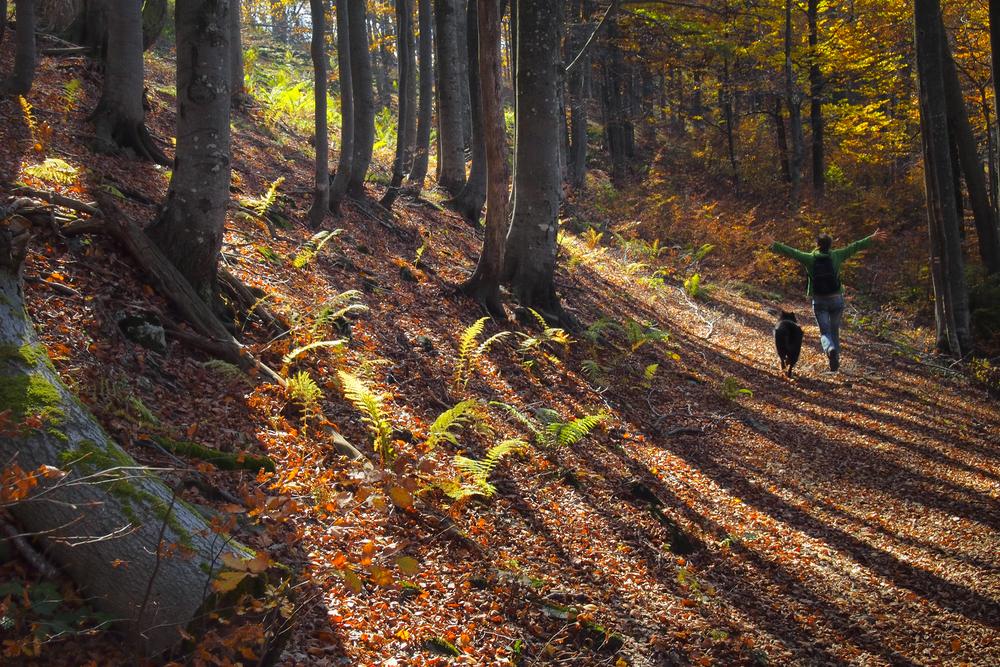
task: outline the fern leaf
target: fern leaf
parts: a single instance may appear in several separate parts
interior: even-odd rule
[[[335,340],[328,340],[318,341],[296,348],[283,356],[282,361],[286,364],[290,363],[296,358],[302,354],[321,347],[332,348],[337,348],[342,347],[346,344],[344,340],[339,339]]]
[[[493,345],[508,336],[512,332],[506,331],[502,331],[485,340],[477,346],[473,355],[473,360],[485,355]]]
[[[359,379],[353,375],[344,371],[338,371],[345,398],[362,414],[362,421],[367,425],[373,436],[373,444],[375,449],[381,457],[383,464],[391,462],[395,458],[395,453],[392,448],[392,427],[385,413],[381,397],[373,392]]]
[[[548,328],[548,323],[542,315],[535,310],[531,308],[527,308],[528,311],[543,330]]]
[[[536,438],[540,437],[541,433],[533,421],[522,412],[515,407],[509,404],[497,401],[491,401],[489,405],[501,408],[503,410],[514,419],[529,430]]]
[[[606,415],[601,413],[574,419],[568,423],[560,422],[552,422],[546,426],[546,433],[549,437],[550,441],[562,447],[572,446],[581,440],[606,419]]]
[[[440,414],[430,428],[426,444],[428,450],[432,449],[437,446],[440,442],[445,441],[458,446],[458,441],[455,432],[475,417],[477,402],[470,400],[459,402],[450,409]]]

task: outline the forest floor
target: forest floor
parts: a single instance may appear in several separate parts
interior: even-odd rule
[[[827,372],[805,300],[725,281],[724,258],[697,260],[707,285],[692,298],[677,277],[696,260],[675,254],[643,255],[640,246],[589,235],[563,234],[557,283],[565,305],[581,324],[568,347],[548,343],[522,354],[509,337],[476,363],[467,390],[450,388],[459,337],[482,313],[453,290],[473,269],[481,241],[458,217],[426,201],[400,201],[389,214],[370,201],[345,204],[346,214],[329,225],[345,230],[299,269],[291,263],[312,235],[305,227],[312,167],[308,138],[264,124],[258,109],[234,119],[234,196],[258,197],[280,176],[278,207],[291,223],[272,232],[250,216],[230,217],[222,256],[229,271],[267,292],[266,304],[291,324],[292,335],[276,338],[252,321],[242,336],[257,356],[274,365],[316,325],[316,307],[356,288],[369,311],[354,317],[346,353],[309,355],[295,370],[308,370],[323,390],[322,417],[303,423],[279,387],[218,373],[202,354],[176,343],[161,357],[126,342],[115,324],[117,312],[170,311],[122,250],[103,237],[67,239],[43,229],[32,243],[25,273],[29,311],[62,376],[139,462],[160,467],[198,466],[144,445],[151,433],[183,437],[226,451],[265,453],[279,464],[275,475],[217,471],[203,474],[242,503],[219,504],[189,491],[188,500],[250,517],[236,536],[296,569],[301,578],[295,629],[282,660],[289,665],[544,664],[581,665],[757,664],[1000,665],[1000,403],[926,353],[929,341],[901,330],[882,336],[848,325],[842,370]],[[333,425],[374,459],[367,429],[337,389],[336,369],[351,370],[382,396],[401,449],[416,448],[433,419],[458,400],[503,401],[530,415],[553,409],[564,419],[604,412],[604,424],[571,447],[537,446],[503,460],[491,479],[498,491],[492,498],[450,504],[438,491],[426,493],[472,540],[456,540],[414,512],[359,495],[358,468],[333,453],[326,425]],[[53,128],[41,149],[16,99],[0,99],[0,184],[21,180],[89,201],[94,188],[113,185],[125,215],[150,222],[166,192],[165,171],[122,157],[95,156],[85,146],[99,79],[80,59],[42,60],[32,101],[35,124]],[[5,660],[53,664],[130,664],[131,658],[109,632],[46,642],[35,659],[25,656],[23,635],[3,633]],[[780,305],[796,309],[807,334],[796,378],[781,375],[773,350],[771,309]],[[173,101],[168,66],[149,58],[150,129],[158,137],[171,137]],[[458,446],[439,444],[441,467],[461,450],[479,456],[500,437],[465,430]],[[47,157],[58,157],[77,169],[63,184],[23,172]],[[493,405],[482,416],[494,433],[531,439],[530,431]],[[14,559],[0,565],[0,579],[40,580],[27,563]],[[488,326],[487,335],[506,329],[538,337],[537,327],[513,321]],[[662,280],[638,280],[634,268],[638,262],[665,269]],[[206,643],[199,658],[209,664],[228,647]],[[66,83],[82,80],[81,99],[66,105]],[[74,598],[69,582],[60,582],[64,600]],[[6,43],[0,69],[10,67]]]

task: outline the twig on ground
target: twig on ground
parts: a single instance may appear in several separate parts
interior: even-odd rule
[[[10,524],[0,518],[0,533],[6,535],[4,539],[9,540],[26,561],[46,579],[55,579],[59,577],[59,571],[40,553],[27,541],[25,535],[21,534]]]

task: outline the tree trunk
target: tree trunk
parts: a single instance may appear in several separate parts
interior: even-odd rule
[[[950,127],[953,131],[953,139],[958,151],[958,156],[972,208],[981,259],[988,273],[992,275],[1000,272],[1000,235],[990,204],[987,184],[978,152],[977,142],[972,130],[957,69],[949,48],[943,23],[939,28],[943,37],[941,41],[946,99]]]
[[[484,135],[484,125],[479,65],[478,1],[470,0],[467,6],[467,29],[466,33],[468,57],[468,87],[473,94],[471,100],[472,142],[472,161],[468,180],[460,193],[451,204],[471,226],[478,227],[482,209],[487,197],[487,180],[486,149]]]
[[[803,150],[803,142],[800,101],[796,89],[792,59],[792,0],[785,0],[784,62],[784,71],[786,104],[789,111],[789,128],[791,136],[791,153],[789,162],[791,182],[791,189],[790,198],[793,208],[798,208],[802,174]]]
[[[42,479],[33,496],[12,506],[11,511],[23,529],[40,537],[49,556],[68,572],[83,590],[89,602],[123,624],[140,647],[154,656],[180,643],[184,629],[210,609],[211,580],[222,570],[222,555],[252,558],[253,552],[212,529],[206,520],[147,469],[142,467],[108,438],[92,415],[59,379],[25,312],[19,273],[29,231],[16,218],[0,224],[0,404],[11,408],[14,423],[41,419],[43,428],[20,428],[0,438],[0,460],[32,473],[44,465],[68,471],[66,477]]]
[[[501,302],[499,288],[504,262],[505,239],[509,228],[508,206],[509,188],[508,148],[506,141],[506,129],[502,101],[502,81],[500,39],[504,0],[482,0],[477,19],[478,45],[478,67],[480,83],[482,116],[481,123],[486,155],[487,181],[487,204],[484,243],[474,275],[461,287],[463,291],[477,300],[495,317],[505,319],[505,314]]]
[[[561,194],[558,133],[560,127],[558,89],[559,73],[562,66],[558,39],[560,28],[560,3],[543,0],[518,0],[516,91],[516,157],[514,179],[513,218],[506,242],[504,274],[516,299],[522,306],[534,309],[551,322],[568,322],[556,293],[554,278],[557,249],[557,223]]]
[[[0,0],[0,45],[2,45],[7,26],[8,4],[7,0]]]
[[[176,155],[165,207],[160,217],[148,230],[149,235],[207,304],[215,305],[217,290],[216,279],[231,178],[230,143],[230,114],[228,30],[219,28],[228,26],[230,4],[224,0],[207,4],[198,0],[178,0],[176,11],[177,56],[176,61]]]
[[[243,106],[247,100],[245,81],[244,61],[241,31],[241,0],[230,0],[230,85],[231,101],[234,106]]]
[[[995,176],[991,179],[992,195],[994,206],[994,213],[1000,225],[1000,163],[997,162],[1000,158],[1000,0],[989,0],[989,25],[991,53],[993,99],[994,105],[994,117],[997,123],[991,136],[991,144],[994,148],[994,152],[990,167],[991,173]]]
[[[374,76],[377,95],[377,112],[391,107],[391,83],[389,78],[390,64],[390,57],[385,45],[386,32],[384,23],[369,14],[370,32],[370,41],[377,43],[378,57],[373,61]]]
[[[721,109],[726,128],[727,150],[733,178],[734,189],[739,192],[741,184],[738,159],[736,151],[736,136],[734,103],[733,99],[734,95],[730,85],[730,72],[728,59],[723,62],[723,80],[719,93]]]
[[[822,111],[822,101],[824,82],[818,51],[818,11],[819,0],[808,0],[807,12],[809,29],[810,63],[809,71],[810,93],[810,120],[812,136],[812,177],[814,190],[819,196],[823,195],[825,188],[824,129],[824,121]]]
[[[34,0],[15,0],[16,21],[15,38],[16,50],[15,54],[14,69],[11,75],[0,82],[0,96],[9,95],[23,95],[30,92],[33,81],[36,64],[35,36],[36,20],[34,5]]]
[[[777,147],[783,182],[787,183],[791,183],[791,179],[787,139],[784,119],[782,111],[781,97],[775,94],[773,115],[775,126]]]
[[[458,57],[460,106],[462,118],[463,138],[463,150],[469,154],[474,148],[472,109],[473,102],[471,90],[467,84],[471,77],[471,65],[467,46],[470,32],[468,20],[468,5],[476,2],[468,0],[457,0],[455,5],[456,17],[455,23],[456,33],[456,53]]]
[[[406,34],[407,41],[406,50],[407,64],[409,75],[406,82],[405,90],[401,90],[400,94],[406,96],[409,108],[404,135],[407,151],[404,157],[403,174],[407,174],[412,167],[415,152],[417,120],[417,63],[415,34],[413,21],[414,13],[414,0],[405,0],[409,28]]]
[[[460,192],[466,180],[466,171],[462,123],[461,70],[458,51],[456,0],[435,0],[435,45],[439,75],[438,88],[439,146],[438,164],[440,173],[438,185],[454,196]]]
[[[434,95],[434,79],[432,29],[432,0],[418,0],[419,45],[419,105],[417,121],[416,139],[413,163],[408,178],[418,191],[423,188],[428,168]]]
[[[312,28],[311,51],[314,73],[315,129],[315,188],[314,199],[309,214],[310,225],[316,229],[321,225],[330,206],[329,143],[327,121],[327,57],[325,47],[325,0],[310,0],[310,8]]]
[[[409,92],[413,90],[411,82],[414,73],[410,68],[412,60],[409,50],[411,43],[410,35],[412,34],[410,3],[405,0],[395,0],[395,8],[397,23],[397,51],[399,100],[398,107],[397,142],[390,185],[380,202],[383,207],[390,208],[398,195],[404,176],[404,167],[409,158],[411,147],[407,139],[407,129],[411,124],[411,118],[414,112],[415,99],[409,98]]]
[[[622,78],[624,67],[621,51],[617,44],[618,30],[617,21],[612,18],[608,30],[608,47],[609,55],[604,67],[605,73],[604,89],[605,129],[606,139],[612,165],[611,170],[611,177],[616,184],[621,185],[628,175],[627,146],[627,130],[625,122],[623,105],[625,93]]]
[[[925,179],[931,252],[931,272],[934,285],[939,347],[960,359],[972,351],[968,297],[955,201],[957,194],[954,189],[950,154],[942,41],[944,37],[940,29],[940,6],[938,0],[914,0],[915,45],[917,57],[921,122],[925,161]]]
[[[365,181],[372,157],[375,131],[374,119],[375,107],[371,61],[368,37],[366,0],[346,0],[349,11],[350,55],[354,109],[354,147],[351,173],[347,191],[353,197],[363,197],[365,192]]]
[[[132,149],[141,158],[166,166],[172,164],[152,139],[144,123],[143,95],[144,73],[142,42],[142,24],[140,0],[109,0],[107,16],[108,26],[108,47],[101,98],[93,114],[96,138],[94,149],[100,152],[115,153],[122,149]]]
[[[332,213],[339,214],[339,207],[346,194],[352,171],[354,150],[354,106],[350,40],[350,19],[347,4],[350,0],[336,0],[337,44],[338,66],[340,82],[341,112],[341,138],[340,153],[336,175],[331,186],[330,199],[330,209]]]
[[[586,73],[590,68],[590,56],[585,56],[569,74],[570,118],[571,135],[569,143],[569,182],[572,188],[580,188],[584,183],[586,174],[587,144],[588,140],[587,127],[588,121],[587,116],[585,82]],[[578,53],[584,43],[581,27],[573,27],[570,36],[570,53]]]

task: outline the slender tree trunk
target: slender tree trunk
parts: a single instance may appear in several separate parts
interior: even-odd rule
[[[459,69],[459,92],[461,101],[460,105],[462,120],[463,150],[469,154],[473,149],[473,143],[472,94],[467,84],[470,80],[471,74],[471,65],[467,48],[462,48],[468,44],[470,28],[468,22],[468,4],[475,4],[476,0],[457,0],[455,5],[456,17],[455,25],[456,29],[456,53],[458,57]]]
[[[108,0],[108,47],[101,98],[93,114],[96,138],[95,149],[101,152],[115,153],[122,149],[132,149],[139,157],[167,166],[170,162],[153,140],[144,124],[143,95],[144,71],[142,49],[142,26],[140,0]]]
[[[348,193],[355,197],[363,197],[365,192],[365,181],[372,158],[375,130],[374,120],[375,106],[371,61],[368,37],[366,0],[347,0],[350,17],[350,60],[352,79],[354,110],[354,148],[351,174],[348,186]]]
[[[781,97],[775,94],[773,116],[775,124],[777,147],[783,182],[787,183],[791,183],[791,179],[787,139],[784,119],[782,109]]]
[[[790,197],[793,208],[797,208],[799,202],[802,173],[803,151],[803,143],[800,100],[796,88],[792,59],[792,0],[785,0],[784,62],[784,71],[786,104],[789,111],[789,128],[791,135],[791,151],[790,160],[791,192]]]
[[[401,94],[405,94],[407,98],[410,112],[407,116],[407,123],[404,133],[407,150],[404,161],[403,168],[404,176],[412,169],[415,151],[417,130],[417,63],[415,33],[413,24],[414,10],[414,0],[405,0],[409,29],[406,34],[407,42],[406,50],[407,64],[409,75],[406,82],[405,91],[401,90]]]
[[[502,81],[500,39],[504,0],[482,0],[478,13],[478,66],[480,83],[482,112],[482,129],[485,147],[488,184],[485,234],[483,246],[476,269],[470,280],[462,286],[463,291],[477,300],[495,317],[505,319],[499,288],[504,262],[505,239],[509,228],[508,206],[509,188],[508,148],[506,142],[506,132],[502,101]]]
[[[586,56],[569,74],[570,115],[571,123],[571,134],[569,152],[569,181],[572,188],[579,188],[584,184],[586,173],[586,165],[588,145],[586,94],[585,87],[586,73],[590,68],[590,56]],[[576,29],[572,35],[570,53],[577,53],[582,46],[584,41],[580,30]]]
[[[466,176],[462,121],[462,104],[460,88],[463,83],[460,79],[461,69],[458,54],[456,0],[435,0],[436,37],[435,43],[439,76],[438,86],[439,146],[439,186],[453,195],[457,195],[465,184]]]
[[[410,7],[407,0],[395,0],[395,8],[397,23],[397,51],[399,99],[398,108],[397,142],[390,185],[380,202],[383,207],[390,208],[398,195],[404,176],[404,166],[411,152],[411,147],[407,141],[407,129],[411,124],[415,100],[411,100],[407,93],[413,89],[410,81],[414,73],[410,68],[412,60],[409,50],[412,32]]]
[[[416,140],[413,163],[408,180],[414,184],[418,192],[423,187],[428,169],[434,93],[434,81],[432,27],[432,0],[418,0],[419,47],[419,105],[417,121]]]
[[[244,105],[247,100],[245,84],[244,57],[242,43],[242,34],[241,10],[242,0],[230,0],[230,84],[231,100],[233,105],[238,107]]]
[[[622,78],[625,69],[621,51],[617,43],[618,27],[616,19],[611,19],[608,29],[608,57],[604,67],[604,104],[606,117],[605,130],[607,144],[612,163],[611,176],[615,183],[621,185],[628,176],[627,147],[627,130],[624,115],[625,91]]]
[[[16,49],[13,73],[0,83],[0,96],[7,95],[23,95],[30,92],[33,81],[36,64],[35,31],[36,27],[35,0],[15,0],[16,21],[15,38]]]
[[[391,84],[389,76],[390,64],[390,57],[385,45],[386,32],[384,22],[369,14],[370,34],[370,41],[377,42],[378,58],[374,59],[373,67],[377,94],[377,111],[389,108],[391,104]]]
[[[2,45],[7,26],[8,4],[7,0],[0,0],[0,45]]]
[[[272,35],[277,43],[288,44],[289,38],[288,12],[286,3],[275,1],[270,2],[270,9],[272,24]]]
[[[957,194],[954,189],[951,161],[949,154],[949,137],[942,41],[944,37],[940,29],[940,6],[938,0],[914,0],[915,41],[917,57],[921,121],[925,160],[925,171],[929,232],[931,244],[931,269],[935,292],[939,347],[960,358],[972,351],[968,296],[955,201]]]
[[[178,0],[176,7],[176,96],[177,102],[176,155],[165,207],[160,217],[148,230],[149,235],[208,305],[215,305],[217,290],[216,278],[231,177],[230,146],[230,115],[228,30],[219,28],[228,26],[230,5],[227,0],[207,4],[198,0]]]
[[[480,92],[478,6],[478,0],[470,0],[467,5],[467,29],[466,33],[468,57],[468,87],[473,93],[471,101],[472,137],[472,159],[469,177],[461,192],[454,200],[453,206],[471,226],[478,227],[482,208],[487,198],[487,164],[482,101]]]
[[[557,249],[557,223],[561,194],[561,180],[559,170],[559,143],[556,138],[560,127],[558,96],[559,73],[562,67],[559,44],[561,3],[544,0],[518,0],[516,114],[516,159],[514,177],[513,217],[505,249],[504,274],[516,299],[522,306],[534,309],[551,322],[569,322],[555,291],[554,277]]]
[[[721,109],[726,128],[727,150],[733,178],[734,189],[739,192],[741,184],[738,159],[736,151],[736,138],[734,98],[730,83],[730,68],[728,59],[723,62],[723,80],[719,93]]]
[[[321,225],[329,209],[330,203],[329,142],[327,122],[327,58],[325,46],[325,0],[310,0],[310,8],[312,28],[311,51],[314,73],[315,127],[315,186],[314,199],[309,213],[310,225],[315,228]]]
[[[818,50],[818,26],[819,0],[808,0],[808,7],[807,11],[809,28],[810,64],[809,70],[810,92],[810,120],[812,136],[812,171],[813,187],[818,196],[822,196],[825,189],[824,128],[824,122],[822,110],[822,103],[824,82]]]
[[[991,144],[994,149],[993,158],[990,163],[992,194],[994,205],[994,215],[1000,225],[1000,162],[1000,108],[1000,0],[989,0],[989,25],[991,53],[993,100],[993,116],[996,121],[994,131],[991,135]]]
[[[1000,236],[990,203],[986,180],[978,152],[977,142],[972,130],[957,69],[948,44],[943,23],[939,28],[943,37],[941,41],[944,81],[949,121],[953,134],[953,139],[958,151],[958,156],[972,208],[977,234],[979,251],[985,268],[990,275],[1000,272]]]
[[[350,13],[347,5],[350,0],[335,0],[336,7],[338,69],[340,82],[341,112],[341,138],[340,153],[336,175],[332,182],[330,196],[330,209],[333,214],[339,214],[339,208],[346,194],[352,171],[354,152],[354,106],[350,40]]]

